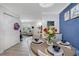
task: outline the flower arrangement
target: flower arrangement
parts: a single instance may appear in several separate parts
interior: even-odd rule
[[[58,30],[54,27],[50,27],[48,28],[44,28],[44,30],[42,30],[46,33],[44,34],[47,34],[48,40],[50,43],[52,39],[50,38],[54,38],[57,31]]]

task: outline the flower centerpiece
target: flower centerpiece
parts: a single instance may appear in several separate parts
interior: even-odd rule
[[[58,30],[54,27],[47,27],[49,28],[44,28],[44,32],[47,36],[47,42],[51,43],[54,38],[55,40],[55,35],[57,31]]]

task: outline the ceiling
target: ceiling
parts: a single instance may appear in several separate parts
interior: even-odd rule
[[[59,12],[60,12],[68,5],[70,4],[65,3],[54,3],[51,7],[45,8],[42,7],[38,4],[40,3],[5,3],[1,4],[1,5],[7,8],[20,16],[21,19],[29,19],[36,20],[41,19],[42,15],[46,14],[50,14],[51,13],[52,15],[56,14],[54,15],[59,14]]]

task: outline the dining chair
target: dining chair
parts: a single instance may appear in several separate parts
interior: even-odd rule
[[[79,49],[76,49],[75,47],[75,56],[79,56]]]
[[[30,38],[27,38],[27,48],[29,55],[30,56],[34,56],[34,55],[31,49],[32,37],[28,37]]]
[[[56,34],[56,40],[60,41],[61,39],[62,41],[62,34]]]

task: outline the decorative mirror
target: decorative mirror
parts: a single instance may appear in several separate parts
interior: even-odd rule
[[[14,30],[18,30],[20,27],[21,26],[17,23],[14,23]]]

